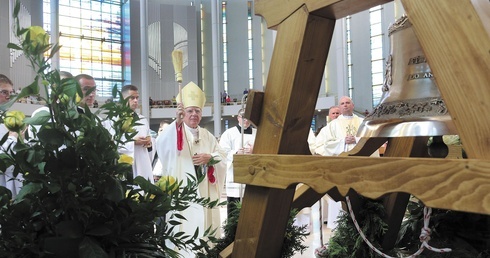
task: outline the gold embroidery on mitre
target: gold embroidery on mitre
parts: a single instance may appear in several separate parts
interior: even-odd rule
[[[182,88],[182,100],[184,107],[185,108],[194,106],[195,107],[203,108],[206,101],[206,98],[204,92],[193,82],[189,82],[187,85]],[[179,93],[176,98],[178,103],[180,103],[181,99],[180,97],[180,93]]]

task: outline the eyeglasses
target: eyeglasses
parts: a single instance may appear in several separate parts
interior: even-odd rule
[[[0,94],[4,96],[9,96],[15,94],[15,92],[13,91],[4,90],[0,90]]]

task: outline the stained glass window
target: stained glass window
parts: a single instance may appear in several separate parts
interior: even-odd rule
[[[112,88],[116,84],[120,88],[124,81],[123,70],[123,19],[122,15],[123,11],[123,6],[128,0],[59,0],[59,43],[62,47],[59,52],[60,60],[59,62],[61,71],[67,71],[75,75],[82,73],[89,74],[95,78],[98,88],[97,94],[102,97],[110,97]],[[50,0],[43,0],[44,27],[48,32],[51,31],[51,16]]]

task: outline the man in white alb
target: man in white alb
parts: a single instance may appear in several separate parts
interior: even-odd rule
[[[363,119],[353,113],[354,111],[354,104],[350,97],[344,96],[340,98],[338,107],[339,107],[342,114],[336,119],[332,121],[324,128],[325,132],[324,153],[325,156],[337,156],[341,153],[350,151],[354,148],[359,139],[356,135],[357,131],[363,120]],[[328,203],[328,222],[327,227],[333,229],[337,227],[337,218],[342,208],[341,202],[336,202],[329,198]]]
[[[119,152],[133,157],[133,177],[140,176],[153,182],[152,154],[151,151],[152,145],[148,120],[143,116],[135,112],[133,115],[139,119],[133,128],[137,134],[133,137],[133,141],[128,142],[119,148]],[[124,99],[127,99],[129,107],[134,111],[139,107],[139,95],[138,88],[133,85],[126,85],[122,87],[121,92]]]
[[[256,129],[252,127],[249,121],[245,118],[243,118],[244,110],[240,109],[237,116],[238,125],[225,130],[221,136],[219,143],[221,147],[227,154],[226,192],[228,204],[227,209],[228,218],[234,209],[234,202],[239,202],[243,195],[245,185],[237,183],[234,183],[233,176],[233,155],[238,154],[251,154],[253,150],[253,147],[256,135]],[[242,138],[242,128],[244,133]]]
[[[203,182],[199,183],[199,197],[208,198],[212,201],[220,199],[221,191],[224,187],[224,182],[226,171],[226,153],[221,149],[215,136],[205,129],[199,126],[202,116],[202,112],[206,99],[204,93],[195,83],[191,82],[184,87],[177,97],[178,107],[175,121],[165,128],[157,138],[156,143],[157,153],[162,165],[162,176],[173,176],[179,181],[183,180],[183,185],[186,185],[188,174],[192,174],[195,178],[200,170],[205,177]],[[212,209],[208,209],[196,204],[179,213],[187,219],[181,221],[178,231],[192,236],[197,228],[199,228],[199,233],[201,237],[203,233],[208,227],[216,229],[221,227],[220,211],[218,207]],[[190,250],[175,250],[185,257],[196,257]],[[219,162],[213,166],[208,166],[211,159]],[[167,243],[170,248],[172,243]]]

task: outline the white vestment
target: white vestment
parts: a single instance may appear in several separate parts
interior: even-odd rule
[[[349,135],[355,136],[359,127],[363,120],[356,115],[350,116],[339,115],[341,116],[327,124],[321,131],[319,135],[323,133],[323,134],[319,140],[324,142],[324,151],[322,155],[327,156],[336,156],[343,152],[346,152],[352,150],[356,144],[345,144],[345,137]],[[328,201],[328,222],[327,227],[333,229],[337,228],[337,218],[342,208],[341,202],[337,202],[329,198]],[[356,136],[356,143],[360,139]]]
[[[153,182],[152,163],[152,152],[147,148],[140,145],[135,145],[133,141],[129,141],[124,145],[119,148],[119,152],[133,157],[133,177],[141,176]],[[138,114],[139,119],[136,124],[133,128],[137,133],[134,137],[145,136],[143,137],[150,136],[150,130],[148,120],[143,116]]]
[[[307,140],[310,152],[313,155],[315,155],[316,137],[315,134],[312,129],[310,126],[310,129],[309,134]]]
[[[232,197],[239,198],[243,197],[245,185],[237,183],[234,183],[233,164],[233,155],[237,153],[240,148],[254,145],[256,134],[256,129],[252,127],[252,134],[243,134],[243,145],[242,142],[242,137],[241,132],[238,127],[235,126],[226,130],[221,136],[220,139],[219,144],[223,150],[227,153],[227,157],[226,164],[227,162],[226,183],[226,191],[227,197]]]
[[[345,144],[345,137],[349,135],[357,136],[356,135],[359,127],[363,120],[363,119],[354,114],[353,116],[347,116],[341,115],[336,119],[327,124],[325,134],[325,156],[336,156],[343,152],[346,152],[351,150],[355,147],[356,143],[353,144]],[[360,139],[356,136],[356,142]]]
[[[215,166],[215,182],[211,183],[206,175],[203,182],[199,183],[199,191],[198,195],[205,198],[209,197],[211,201],[220,199],[222,190],[224,187],[224,182],[226,170],[226,154],[220,147],[216,138],[207,130],[198,126],[198,138],[195,138],[190,128],[183,124],[183,149],[178,152],[177,145],[177,131],[176,120],[163,130],[157,138],[156,146],[158,157],[162,165],[162,176],[173,176],[179,181],[183,181],[183,186],[187,184],[188,173],[196,177],[196,172],[192,160],[192,156],[196,154],[207,153],[214,157],[215,160],[221,160]],[[220,232],[221,225],[220,212],[219,207],[212,209],[208,209],[194,203],[194,205],[179,213],[188,220],[183,221],[177,231],[185,233],[192,236],[197,228],[199,229],[199,236],[202,236],[204,231],[210,227]],[[195,257],[189,250],[179,250],[179,253],[187,257]],[[207,168],[203,165],[203,172],[207,174]],[[167,243],[169,247],[174,245]],[[220,237],[219,232],[217,237]]]
[[[0,174],[0,185],[5,187],[12,192],[12,199],[14,199],[19,192],[22,186],[22,181],[23,179],[20,173],[15,179],[13,175],[14,166],[10,166],[4,171]],[[13,148],[17,142],[17,138],[12,136],[8,136],[7,140],[5,142],[1,147],[0,153],[6,153],[9,147]],[[2,139],[5,135],[9,133],[8,129],[6,128],[4,124],[0,124],[0,139]],[[11,150],[8,151],[11,152]]]

